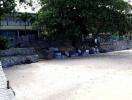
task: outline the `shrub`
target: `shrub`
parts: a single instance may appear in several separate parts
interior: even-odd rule
[[[3,50],[8,48],[8,44],[7,46],[8,42],[8,39],[5,37],[0,36],[0,50]]]

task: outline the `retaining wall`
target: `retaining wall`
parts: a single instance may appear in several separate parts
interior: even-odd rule
[[[27,64],[34,63],[39,61],[39,56],[37,55],[29,55],[27,56],[16,56],[6,57],[2,57],[1,60],[2,64],[4,68],[7,67],[13,66],[14,65]]]
[[[39,61],[39,57],[36,53],[35,55],[35,50],[32,48],[13,48],[15,49],[1,50],[0,53],[1,58],[1,62],[4,68],[5,67],[9,67],[15,65],[23,64],[27,64],[34,63]]]
[[[109,52],[110,51],[115,51],[124,50],[132,48],[132,41],[112,41],[114,42],[109,45],[105,45],[101,46],[103,49]]]
[[[23,55],[31,55],[35,54],[35,50],[32,48],[12,48],[10,49],[4,50],[0,50],[0,55],[1,57],[10,56]]]

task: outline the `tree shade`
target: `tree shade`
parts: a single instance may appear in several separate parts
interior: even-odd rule
[[[75,37],[80,37],[83,35],[87,35],[91,33],[95,36],[93,37],[97,37],[99,33],[104,32],[114,32],[125,33],[131,30],[132,28],[132,24],[130,21],[131,16],[130,11],[132,10],[132,6],[130,5],[126,2],[122,0],[41,0],[41,3],[42,7],[38,14],[38,21],[37,23],[38,27],[43,27],[40,29],[44,29],[44,31],[48,32],[49,37],[50,36],[53,36],[54,38],[58,38]],[[128,16],[129,14],[129,18]]]

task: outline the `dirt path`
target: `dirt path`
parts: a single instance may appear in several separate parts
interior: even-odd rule
[[[17,100],[132,100],[132,49],[127,51],[115,52],[102,55],[79,59],[59,60],[60,61],[55,60],[51,61],[42,61],[34,64],[26,65],[15,66],[11,68],[5,69],[5,72],[11,83],[12,87],[16,92],[16,96]]]

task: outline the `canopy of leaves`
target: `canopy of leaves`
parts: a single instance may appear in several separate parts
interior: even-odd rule
[[[16,17],[24,22],[24,23],[29,22],[33,22],[34,21],[36,16],[34,14],[25,12],[26,13],[18,13],[18,15]]]
[[[13,11],[14,10],[16,9],[14,9],[16,5],[15,2],[15,0],[0,0],[0,17],[4,15],[5,14],[7,14]]]
[[[17,19],[23,21],[25,25],[25,35],[27,32],[26,31],[26,27],[28,22],[32,24],[32,22],[33,24],[36,19],[36,15],[35,14],[24,12],[26,13],[18,13],[16,17]]]
[[[43,27],[42,29],[46,30],[49,34],[49,35],[53,35],[55,38],[59,36],[60,38],[64,37],[69,36],[67,37],[81,36],[82,34],[86,35],[90,33],[93,33],[96,37],[98,33],[103,32],[119,32],[124,33],[132,29],[132,26],[130,22],[130,17],[128,17],[128,15],[132,9],[131,5],[130,5],[122,0],[41,0],[42,9],[39,11],[38,18],[38,23],[39,27]]]

